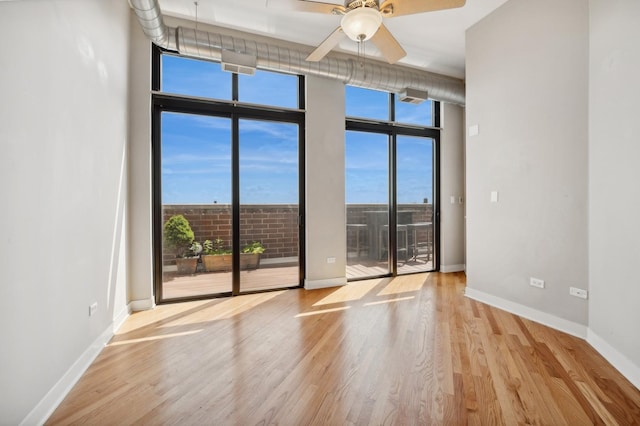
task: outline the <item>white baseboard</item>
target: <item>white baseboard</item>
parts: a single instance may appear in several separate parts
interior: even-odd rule
[[[640,390],[640,366],[633,363],[633,362],[590,329],[587,329],[587,342],[595,349],[639,390]]]
[[[131,312],[129,306],[125,306],[114,318],[113,321],[112,330],[114,333],[119,329],[129,316]]]
[[[114,323],[112,323],[81,355],[62,377],[22,421],[19,425],[39,425],[44,424],[49,417],[63,400],[82,376],[112,337],[113,333]]]
[[[467,287],[465,290],[465,295],[470,298],[531,320],[577,337],[584,339],[587,337],[587,326],[570,321],[542,311],[483,292]]]
[[[466,265],[464,264],[459,264],[455,265],[440,265],[440,272],[445,273],[461,272],[466,270],[465,269]]]
[[[347,277],[338,277],[340,278],[335,278],[320,280],[309,280],[305,279],[304,288],[307,290],[311,290],[325,288],[340,286],[343,286],[347,284]]]
[[[128,305],[129,312],[134,312],[148,310],[155,308],[155,301],[153,297],[146,299],[132,300]]]

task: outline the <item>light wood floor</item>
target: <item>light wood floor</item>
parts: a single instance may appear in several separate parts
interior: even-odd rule
[[[523,424],[570,425],[610,424],[629,425],[640,423],[640,393],[584,341],[463,297],[464,274],[420,274],[396,278],[362,281],[344,287],[309,291],[300,289],[170,305],[132,315],[49,420],[48,424],[252,425],[259,424],[305,425],[384,424],[508,425]]]

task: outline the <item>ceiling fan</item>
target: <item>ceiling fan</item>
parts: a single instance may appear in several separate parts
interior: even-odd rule
[[[389,63],[394,63],[406,56],[406,52],[382,22],[384,18],[389,18],[406,15],[462,7],[467,0],[346,0],[344,6],[336,4],[304,0],[267,0],[267,6],[284,7],[296,11],[342,15],[341,23],[305,60],[315,62],[319,61],[341,41],[345,35],[357,42],[363,42],[370,39]]]

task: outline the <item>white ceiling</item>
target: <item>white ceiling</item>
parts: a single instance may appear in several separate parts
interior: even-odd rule
[[[506,2],[508,0],[467,0],[465,6],[461,8],[385,19],[384,23],[406,51],[407,55],[400,63],[434,72],[461,78],[465,77],[465,30]],[[198,0],[198,22],[229,28],[313,46],[319,45],[340,23],[340,16],[290,11],[267,6],[267,0]],[[163,14],[187,19],[195,20],[196,8],[193,0],[159,0]],[[357,53],[356,43],[345,37],[337,49],[350,53]],[[379,57],[379,53],[371,43],[365,43],[366,55]],[[344,4],[339,0],[328,0],[327,3]]]

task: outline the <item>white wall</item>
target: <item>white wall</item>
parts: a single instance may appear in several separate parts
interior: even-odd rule
[[[442,110],[441,119],[442,123],[440,169],[440,191],[441,195],[440,216],[441,241],[440,248],[440,272],[446,272],[464,271],[465,267],[465,251],[464,218],[465,212],[464,149],[464,108],[460,106],[451,104],[441,104]],[[451,197],[454,197],[454,203],[451,202]]]
[[[575,333],[584,334],[588,320],[588,301],[569,296],[569,286],[588,289],[587,229],[588,79],[588,3],[581,0],[543,1],[511,0],[468,30],[466,36],[466,69],[467,81],[466,126],[479,125],[479,135],[467,137],[466,152],[467,226],[467,264],[468,294],[529,309],[529,313],[542,312],[550,319],[556,318]],[[529,286],[530,276],[546,280],[546,289],[540,289]],[[490,202],[491,191],[498,191],[499,203]]]
[[[640,39],[640,2],[633,0],[590,0],[590,76],[589,167],[590,171],[589,188],[589,266],[590,282],[589,327],[593,333],[589,340],[640,388],[640,334],[637,329],[640,322],[640,281],[636,267],[640,258],[640,220],[640,170],[638,163],[640,156],[640,129],[638,100],[640,96],[638,77],[640,73],[640,51],[637,44]]]
[[[126,315],[126,247],[127,157],[129,9],[126,1],[106,2],[102,0],[0,2],[0,94],[0,143],[3,151],[0,157],[0,223],[2,227],[0,242],[0,422],[4,424],[40,423],[75,379],[74,374],[90,361],[110,334],[114,318],[120,322]],[[89,318],[89,304],[98,303],[97,313]]]
[[[129,299],[133,310],[149,309],[155,305],[153,281],[152,199],[152,161],[151,138],[151,43],[144,34],[134,13],[131,13],[130,21],[131,31],[130,56],[129,113],[129,192],[128,205],[130,237],[129,242]]]
[[[346,218],[345,195],[345,89],[341,82],[309,75],[306,79],[306,239],[306,269],[305,288],[314,288],[346,284]],[[327,258],[335,258],[335,263],[327,263]]]

